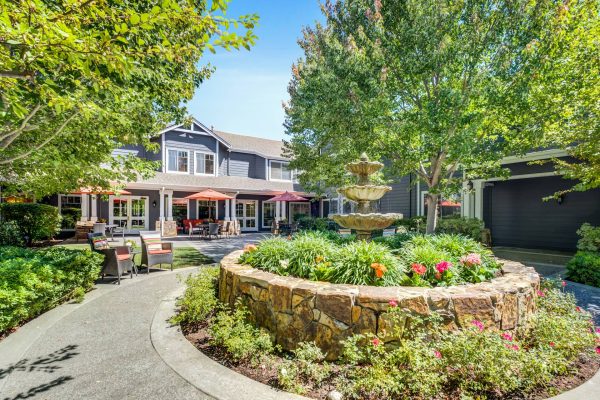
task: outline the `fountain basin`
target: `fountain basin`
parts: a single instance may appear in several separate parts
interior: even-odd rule
[[[338,224],[346,228],[353,229],[360,231],[369,231],[383,229],[390,225],[395,221],[403,218],[403,214],[397,213],[388,213],[384,214],[378,213],[369,213],[367,214],[355,213],[349,214],[335,214],[330,216],[329,218],[334,220]]]
[[[375,201],[380,199],[387,192],[392,190],[392,188],[388,186],[364,185],[354,185],[338,189],[338,192],[344,196],[348,199],[359,202],[364,201]]]
[[[356,162],[352,162],[346,165],[346,169],[352,173],[358,176],[366,176],[371,175],[376,172],[383,168],[383,163],[371,161],[365,161],[368,160],[365,155],[365,160],[358,161]]]

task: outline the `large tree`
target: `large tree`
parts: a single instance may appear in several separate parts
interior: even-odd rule
[[[293,66],[293,77],[289,87],[290,101],[286,108],[286,127],[291,137],[286,147],[293,158],[292,166],[301,170],[300,181],[313,191],[338,185],[349,178],[340,166],[364,152],[388,160],[390,177],[414,173],[428,188],[427,232],[433,232],[436,225],[438,201],[441,194],[456,192],[463,178],[483,177],[500,173],[500,159],[506,155],[522,153],[545,138],[544,113],[535,112],[531,88],[541,79],[561,79],[552,60],[562,50],[557,38],[598,17],[596,1],[508,0],[342,0],[323,4],[326,24],[306,29],[300,43],[305,56]]]
[[[81,185],[106,186],[113,180],[132,179],[139,173],[149,173],[155,166],[133,157],[115,159],[110,155],[114,149],[129,144],[141,144],[151,149],[155,147],[151,141],[152,136],[170,122],[183,120],[186,114],[185,103],[190,100],[199,84],[210,76],[212,66],[200,64],[203,53],[218,46],[228,49],[249,48],[255,39],[253,30],[257,17],[253,15],[225,18],[228,0],[58,0],[28,0],[12,1],[0,0],[0,178],[2,185],[16,191],[29,191],[39,195],[74,189]]]

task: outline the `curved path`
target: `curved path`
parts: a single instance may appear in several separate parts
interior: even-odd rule
[[[161,300],[180,285],[178,275],[186,275],[197,268],[190,268],[172,272],[163,271],[131,279],[125,279],[120,286],[109,284],[100,284],[81,305],[67,304],[43,315],[39,324],[43,332],[37,333],[34,321],[0,343],[0,400],[20,399],[33,397],[47,399],[206,399],[210,398],[189,384],[164,363],[152,346],[150,339],[150,328],[154,314]]]

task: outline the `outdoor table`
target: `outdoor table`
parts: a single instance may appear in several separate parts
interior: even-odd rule
[[[281,234],[289,234],[291,231],[291,224],[283,223],[279,223],[279,230]]]

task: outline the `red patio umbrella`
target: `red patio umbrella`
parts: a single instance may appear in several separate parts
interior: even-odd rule
[[[460,207],[461,205],[461,203],[459,202],[455,202],[448,200],[443,200],[445,201],[441,201],[440,205],[446,207]]]
[[[266,201],[271,202],[281,201],[285,202],[305,201],[309,200],[305,198],[295,194],[288,191],[285,191],[285,192]]]
[[[185,197],[185,199],[196,200],[218,201],[219,200],[229,200],[235,198],[212,189],[207,189],[200,192]],[[211,218],[211,208],[209,208],[209,218]]]

